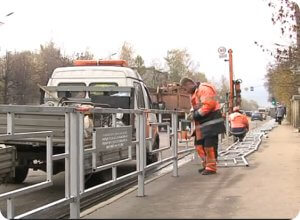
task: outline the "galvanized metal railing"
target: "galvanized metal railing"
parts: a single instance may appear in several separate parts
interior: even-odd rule
[[[46,159],[47,163],[46,170],[47,175],[46,176],[46,180],[40,183],[35,184],[30,186],[4,193],[0,195],[0,199],[7,199],[7,218],[11,219],[15,217],[15,208],[14,199],[19,196],[27,194],[53,185],[52,178],[53,174],[52,169],[53,156],[52,155],[52,146],[53,148],[52,142],[53,132],[51,131],[32,132],[16,133],[14,128],[15,112],[9,111],[7,114],[7,133],[0,135],[0,141],[7,140],[12,140],[25,138],[36,137],[46,137]]]
[[[188,144],[185,150],[178,151],[178,132],[181,132],[178,128],[178,111],[154,110],[111,109],[97,108],[92,109],[90,113],[108,113],[112,115],[112,127],[116,127],[116,114],[119,113],[135,115],[135,121],[136,137],[128,147],[128,158],[107,164],[97,166],[97,151],[96,134],[97,130],[95,129],[92,136],[93,142],[92,147],[85,149],[84,142],[84,111],[79,110],[75,107],[54,107],[20,106],[0,106],[0,113],[7,113],[7,134],[0,136],[0,140],[6,139],[32,137],[41,136],[46,137],[47,147],[47,181],[0,195],[0,199],[7,199],[7,218],[22,218],[65,204],[70,204],[70,218],[80,218],[80,199],[90,195],[134,176],[137,176],[138,182],[137,196],[145,196],[145,173],[152,168],[169,161],[173,161],[173,176],[178,176],[178,155],[194,151],[194,147],[188,148]],[[65,113],[65,152],[60,154],[52,155],[52,143],[53,131],[48,131],[21,133],[14,133],[14,113],[25,113],[23,112]],[[17,197],[52,185],[52,171],[53,161],[65,159],[65,198],[53,202],[19,215],[15,216],[13,199]],[[150,131],[150,136],[146,137],[147,114],[171,114],[171,124],[167,123],[151,121],[148,126],[167,125],[167,135],[171,140],[171,145],[157,149],[152,149],[151,141],[152,135]],[[92,172],[98,172],[107,169],[112,169],[112,179],[96,186],[86,189],[84,185],[85,172],[84,167],[84,156],[92,154]],[[132,148],[134,145],[136,150],[135,154],[136,162],[136,171],[130,173],[117,178],[117,166],[134,159]],[[172,156],[165,158],[160,157],[160,160],[149,165],[146,164],[146,154],[147,142],[149,146],[149,153],[156,154],[166,150],[172,150]]]

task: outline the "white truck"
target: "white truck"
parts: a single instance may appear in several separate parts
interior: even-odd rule
[[[264,120],[266,120],[268,113],[266,108],[258,108],[258,112],[262,114],[263,121]]]
[[[126,61],[120,60],[79,60],[75,62],[73,67],[63,67],[55,69],[46,86],[40,86],[42,94],[41,106],[82,106],[133,109],[152,109],[152,104],[149,92],[137,71],[130,68],[126,67]],[[0,142],[2,144],[14,147],[16,152],[16,161],[15,174],[12,180],[16,183],[20,183],[24,181],[30,168],[35,169],[46,170],[46,163],[45,152],[46,144],[44,139],[35,138],[30,140],[12,140]],[[49,130],[54,131],[53,148],[53,154],[59,154],[64,153],[64,134],[65,118],[64,114],[58,114],[43,112],[29,114],[27,113],[15,115],[15,132],[22,132],[42,131]],[[111,115],[86,115],[84,119],[85,135],[85,144],[88,145],[92,142],[90,132],[94,127],[105,127],[111,125]],[[99,153],[99,165],[122,159],[128,157],[128,152],[120,149],[113,149],[109,152]],[[152,129],[152,149],[159,149],[159,137],[157,125],[149,126],[149,124],[157,122],[156,115],[150,112],[147,116],[146,136],[149,135],[149,129]],[[117,118],[119,126],[126,125],[133,125],[133,137],[135,132],[135,118],[129,114],[118,114]],[[64,169],[64,160],[54,161],[53,168],[53,175],[65,170]],[[5,134],[7,125],[6,114],[1,113],[0,118],[0,133]],[[151,163],[157,161],[157,154],[152,154],[147,152],[147,163]],[[87,169],[86,174],[92,171]],[[131,152],[135,153],[135,149]]]

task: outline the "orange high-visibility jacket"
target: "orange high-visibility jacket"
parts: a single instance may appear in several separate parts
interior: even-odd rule
[[[208,83],[201,83],[199,86],[192,95],[191,98],[191,104],[194,110],[198,110],[201,115],[204,116],[211,112],[212,112],[216,111],[220,109],[220,105],[218,101],[216,99],[216,94],[217,96],[216,90],[214,86]],[[196,133],[196,140],[198,140],[202,139],[202,137],[201,130],[196,128],[200,123],[197,121],[195,121]]]
[[[218,101],[216,99],[216,94],[217,96],[216,90],[214,86],[208,83],[201,83],[197,89],[195,91],[191,98],[191,103],[194,109],[199,109],[200,114],[203,116],[209,113],[220,109],[220,105]]]
[[[249,123],[247,117],[245,115],[238,112],[235,112],[231,114],[230,113],[229,120],[231,124],[231,128],[247,128],[249,131]]]

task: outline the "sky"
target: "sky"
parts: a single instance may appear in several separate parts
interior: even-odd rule
[[[274,60],[254,44],[255,40],[270,49],[274,48],[274,43],[287,44],[285,39],[280,36],[279,27],[272,24],[271,19],[272,11],[265,0],[118,0],[25,0],[0,0],[0,19],[4,24],[0,26],[0,55],[8,51],[38,50],[40,45],[52,40],[65,54],[70,55],[75,52],[88,50],[94,54],[96,58],[103,58],[119,51],[125,40],[133,46],[135,54],[141,55],[148,66],[154,63],[163,63],[168,50],[173,49],[187,49],[192,59],[198,66],[198,70],[205,73],[208,79],[218,81],[222,75],[229,77],[229,65],[223,58],[219,58],[218,48],[222,46],[233,51],[233,59],[234,79],[242,79],[242,98],[256,100],[260,106],[269,106],[268,94],[264,85],[267,65]],[[250,86],[254,86],[254,91],[244,90]],[[5,17],[9,12],[15,12],[11,16]]]

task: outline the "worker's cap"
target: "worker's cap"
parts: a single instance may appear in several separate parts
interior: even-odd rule
[[[180,86],[182,86],[189,82],[191,83],[195,83],[191,78],[187,77],[183,77],[180,81]]]
[[[235,112],[240,110],[239,106],[235,106],[233,109],[234,113]]]

